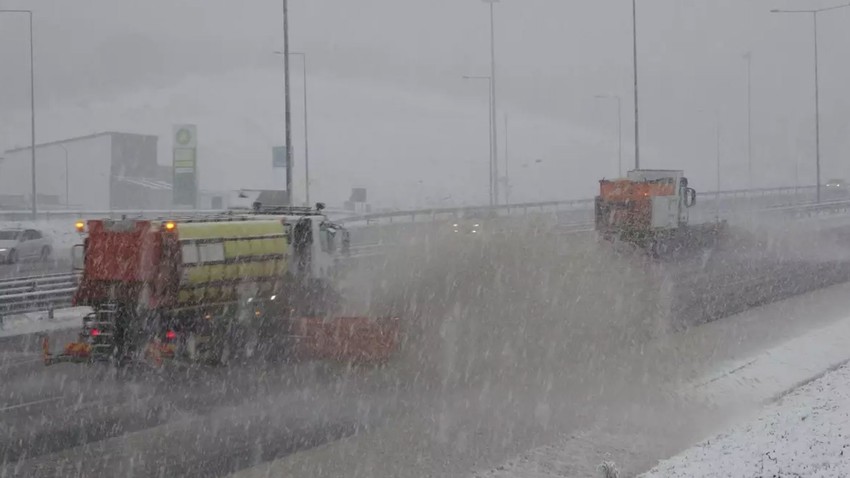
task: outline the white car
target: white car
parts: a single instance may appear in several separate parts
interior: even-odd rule
[[[40,259],[45,260],[49,258],[52,251],[52,242],[40,231],[33,229],[0,229],[0,262],[6,262],[11,264],[23,259]]]

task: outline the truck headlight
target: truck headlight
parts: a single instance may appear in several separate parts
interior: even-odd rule
[[[7,252],[8,249],[4,248],[0,248],[0,253]]]

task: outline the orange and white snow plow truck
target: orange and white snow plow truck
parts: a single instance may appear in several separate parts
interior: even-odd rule
[[[363,362],[385,362],[399,345],[399,323],[395,318],[333,317],[340,301],[334,285],[342,260],[348,253],[348,231],[328,220],[318,208],[256,208],[250,211],[180,219],[103,219],[77,223],[77,228],[85,237],[83,244],[75,247],[75,256],[82,259],[82,277],[74,298],[75,305],[92,307],[93,312],[84,318],[78,341],[66,345],[61,353],[53,354],[45,337],[43,345],[45,363],[76,362],[109,362],[118,366],[138,362],[158,365],[167,360],[194,363],[225,363],[236,358],[253,355]]]
[[[696,204],[696,191],[688,186],[688,181],[681,170],[634,170],[629,172],[626,179],[600,180],[600,194],[595,201],[595,228],[602,238],[611,241],[617,240],[630,243],[657,256],[664,255],[675,250],[694,247],[709,247],[714,245],[725,226],[724,220],[694,225],[690,224],[689,209]]]

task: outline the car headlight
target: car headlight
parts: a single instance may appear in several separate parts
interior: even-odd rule
[[[7,252],[8,249],[4,248],[0,248],[0,253]]]

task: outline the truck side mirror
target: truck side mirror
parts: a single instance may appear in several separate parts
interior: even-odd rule
[[[72,246],[71,253],[72,271],[82,271],[84,268],[85,254],[85,250],[84,245],[80,244]]]
[[[342,237],[342,252],[345,256],[350,254],[350,234],[348,230],[343,230]]]
[[[696,203],[696,191],[692,188],[685,188],[685,206],[688,208],[693,207]]]

